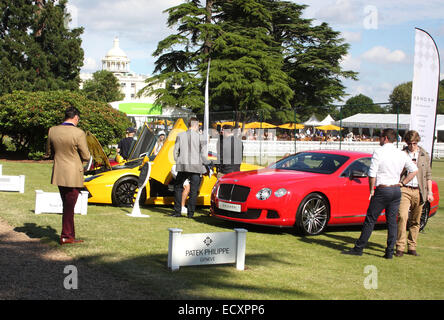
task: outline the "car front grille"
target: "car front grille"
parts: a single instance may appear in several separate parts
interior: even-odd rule
[[[236,212],[232,212],[230,211],[217,208],[214,208],[214,213],[217,215],[233,218],[245,219],[252,220],[258,219],[260,217],[262,210],[258,209],[248,209],[247,212],[239,212],[241,213]]]
[[[218,197],[221,201],[222,200],[237,202],[245,202],[247,199],[251,188],[247,187],[233,184],[222,184],[219,186]]]

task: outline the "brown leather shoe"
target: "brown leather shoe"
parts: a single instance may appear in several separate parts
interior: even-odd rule
[[[419,254],[415,251],[417,250],[408,250],[408,254],[411,255],[415,256],[419,256]]]
[[[85,242],[82,240],[80,240],[72,238],[62,238],[60,239],[60,243],[61,245],[68,244],[73,244]]]
[[[400,250],[396,250],[395,255],[397,257],[402,257],[404,253],[404,252]]]

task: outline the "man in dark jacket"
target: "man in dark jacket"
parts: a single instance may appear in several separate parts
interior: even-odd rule
[[[127,160],[131,151],[131,149],[135,140],[134,141],[134,136],[136,132],[136,129],[132,127],[128,127],[126,131],[126,137],[120,140],[119,144],[118,142],[118,147],[117,152],[121,155],[123,159]]]
[[[234,134],[233,126],[229,125],[224,125],[222,128],[222,132],[223,134],[217,143],[218,164],[217,167],[218,168],[217,177],[218,179],[224,175],[228,173],[240,171],[240,167],[242,162],[243,156],[243,142],[238,136]]]

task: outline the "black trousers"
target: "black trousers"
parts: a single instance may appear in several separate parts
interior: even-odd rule
[[[373,231],[376,221],[384,209],[386,217],[388,232],[386,254],[393,254],[397,236],[397,224],[396,219],[400,203],[401,195],[400,187],[396,186],[394,187],[376,188],[374,195],[370,201],[360,238],[356,241],[355,250],[362,251],[365,247]]]
[[[174,206],[175,214],[180,216],[181,212],[181,205],[183,189],[183,184],[186,179],[189,179],[190,183],[190,188],[189,199],[187,203],[188,213],[188,217],[193,217],[195,210],[197,198],[200,186],[201,178],[199,173],[185,172],[178,172],[177,176],[175,180],[174,189],[174,193],[175,197]]]

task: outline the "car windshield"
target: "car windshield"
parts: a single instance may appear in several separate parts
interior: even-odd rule
[[[329,174],[333,173],[347,161],[349,157],[341,155],[332,154],[328,153],[302,152],[287,157],[282,159],[278,161],[274,164],[270,166],[270,168],[279,169],[299,171],[316,173]]]

